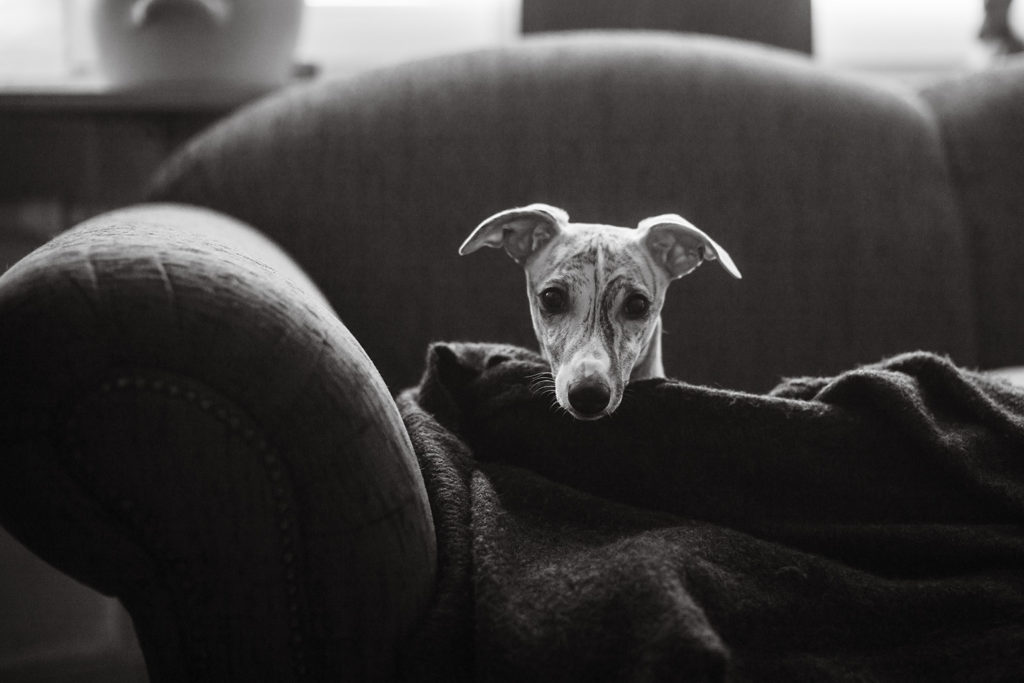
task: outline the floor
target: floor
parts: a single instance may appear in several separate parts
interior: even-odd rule
[[[128,615],[117,600],[103,595],[77,582],[44,562],[0,528],[0,679],[6,683],[41,683],[52,681],[75,683],[114,681],[129,683],[147,683],[145,664]]]

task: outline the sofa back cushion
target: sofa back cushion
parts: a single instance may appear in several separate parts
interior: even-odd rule
[[[923,349],[948,353],[961,363],[975,363],[974,313],[965,239],[952,194],[939,134],[927,108],[916,96],[830,75],[796,54],[721,39],[661,34],[596,33],[530,38],[504,48],[425,61],[344,80],[295,87],[237,114],[189,144],[161,171],[152,198],[211,206],[258,227],[282,245],[310,273],[395,390],[418,378],[427,342],[440,339],[510,342],[533,346],[522,272],[496,250],[458,258],[457,247],[480,220],[504,208],[541,201],[565,208],[575,220],[630,225],[649,215],[674,212],[688,217],[731,253],[745,277],[740,282],[709,266],[672,285],[663,315],[667,374],[693,382],[756,390],[769,388],[780,376],[829,372],[901,351]]]
[[[967,247],[974,270],[975,292],[979,324],[979,363],[986,368],[1024,364],[1024,242],[1024,56],[1020,56],[999,67],[950,82],[935,85],[922,93],[933,109],[944,141],[960,208],[971,238]]]

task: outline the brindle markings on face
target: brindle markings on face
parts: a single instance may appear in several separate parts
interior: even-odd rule
[[[569,308],[565,313],[554,315],[543,314],[539,302],[533,307],[534,327],[543,353],[554,368],[560,367],[563,358],[570,358],[592,339],[598,338],[610,361],[612,376],[625,383],[640,352],[648,341],[660,304],[659,281],[652,265],[625,229],[611,229],[596,233],[578,233],[552,246],[530,280],[530,295],[535,297],[550,286],[562,287],[567,293]],[[643,320],[630,320],[622,316],[621,309],[626,297],[637,291],[651,300],[651,313]]]
[[[578,252],[574,240],[553,245],[529,281],[528,294],[535,300],[545,290],[552,287],[563,289],[567,295],[567,312],[549,316],[538,301],[530,307],[536,335],[540,344],[542,353],[553,367],[558,367],[568,350],[569,338],[575,326],[573,322],[593,264],[592,255],[586,251]]]
[[[627,381],[641,351],[650,340],[650,334],[658,315],[658,301],[657,278],[647,259],[630,249],[608,250],[606,255],[605,282],[601,298],[602,328],[603,340],[612,360],[612,372],[623,384]],[[635,293],[644,296],[651,303],[647,315],[637,319],[626,317],[622,310],[628,297]]]

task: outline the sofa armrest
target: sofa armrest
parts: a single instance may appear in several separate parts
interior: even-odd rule
[[[0,522],[43,558],[84,583],[120,598],[130,612],[153,680],[264,680],[386,678],[395,673],[396,651],[433,595],[436,545],[424,486],[396,407],[370,360],[298,267],[270,241],[237,221],[210,211],[177,205],[143,205],[100,216],[54,239],[0,277]]]

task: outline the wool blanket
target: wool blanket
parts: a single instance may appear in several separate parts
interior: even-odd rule
[[[485,344],[436,344],[429,351],[422,383],[397,397],[427,485],[439,546],[438,589],[433,605],[414,635],[403,664],[409,679],[525,681],[1018,681],[1024,671],[1024,391],[929,353],[910,353],[831,377],[788,380],[764,396],[691,385],[667,378],[632,382],[619,409],[609,418],[582,423],[559,409],[537,383],[548,369],[540,357],[521,348]]]

